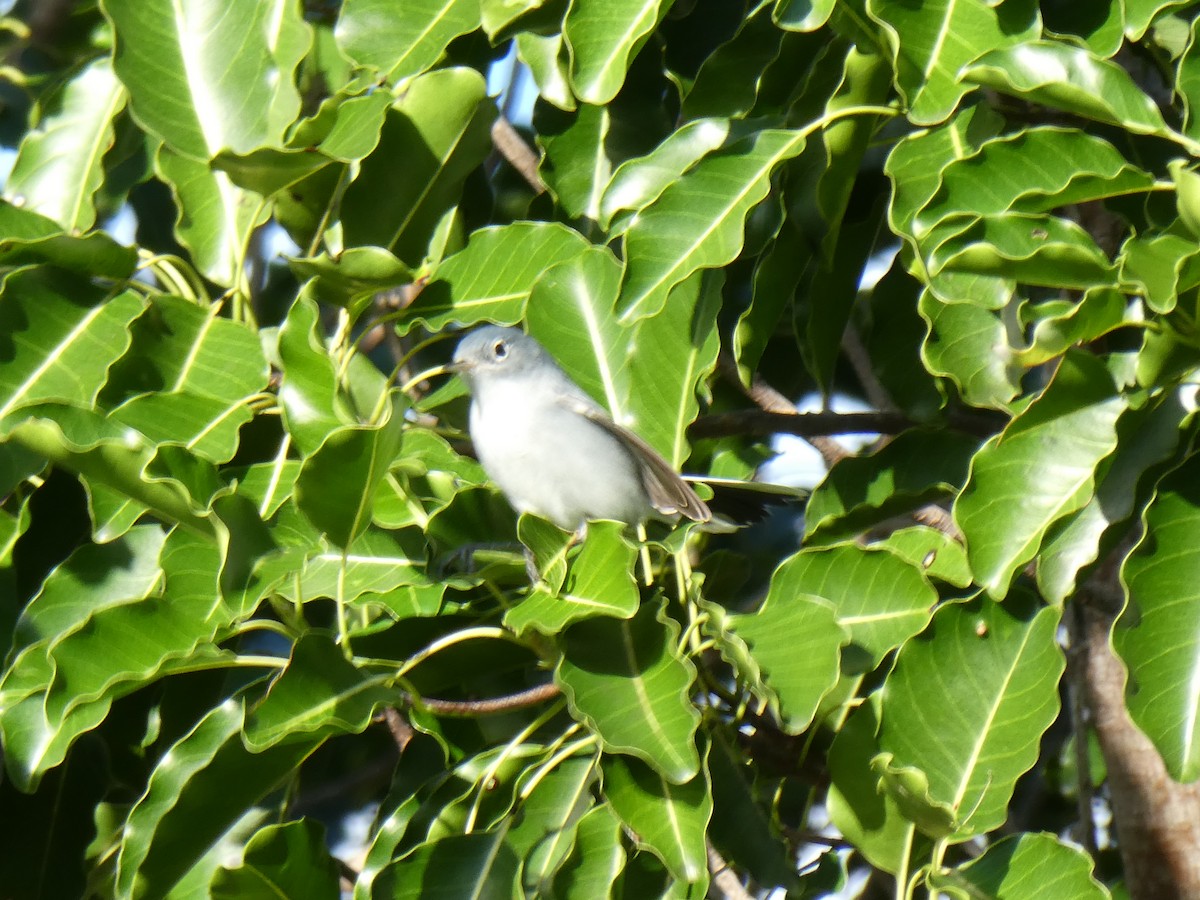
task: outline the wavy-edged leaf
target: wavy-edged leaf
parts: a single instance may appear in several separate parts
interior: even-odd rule
[[[554,894],[568,900],[591,900],[612,895],[613,887],[625,862],[625,852],[622,846],[620,822],[607,804],[600,804],[585,814],[577,823],[574,847],[557,874],[553,886]]]
[[[670,289],[699,269],[719,267],[731,262],[742,249],[744,223],[752,208],[768,195],[771,173],[780,162],[798,155],[805,147],[805,132],[766,129],[708,156],[667,187],[654,202],[644,208],[625,234],[626,274],[619,306],[621,321],[628,322],[656,314],[664,307]]]
[[[282,743],[298,740],[309,742],[344,733],[359,733],[366,728],[378,707],[399,700],[399,693],[390,685],[392,673],[368,673],[351,663],[331,637],[321,632],[313,631],[303,635],[294,645],[286,667],[273,683],[264,697],[249,712],[243,729],[247,748],[256,753]]]
[[[921,568],[929,578],[936,579],[961,588],[967,588],[973,581],[964,546],[942,530],[922,525],[917,525],[895,531],[877,543],[913,565]]]
[[[1078,130],[1055,127],[1037,127],[987,140],[973,155],[945,166],[937,195],[916,214],[911,227],[919,237],[947,216],[967,212],[984,216],[1006,212],[1045,213],[1069,204],[1146,191],[1155,183],[1153,175],[1129,163],[1111,143]]]
[[[910,855],[917,858],[928,851],[931,841],[916,829],[912,821],[901,814],[900,807],[893,795],[877,790],[878,776],[872,770],[872,762],[879,754],[878,732],[880,697],[875,691],[859,708],[852,712],[835,736],[828,755],[831,783],[828,795],[829,817],[839,830],[871,864],[887,872],[896,873],[908,867]]]
[[[563,24],[563,36],[571,57],[570,79],[575,95],[586,103],[602,105],[613,99],[623,84],[631,61],[671,5],[671,0],[572,0]]]
[[[737,671],[739,678],[754,695],[766,703],[787,733],[800,734],[810,724],[821,700],[838,681],[841,649],[850,639],[849,630],[840,623],[832,603],[816,595],[778,591],[779,582],[772,582],[772,589],[762,607],[751,614],[728,614],[716,604],[705,604],[710,620],[706,627],[715,638],[723,656]]]
[[[116,868],[116,890],[120,896],[164,896],[253,805],[294,774],[295,769],[316,747],[315,743],[282,744],[257,754],[246,751],[240,735],[243,719],[243,698],[254,694],[254,685],[210,710],[195,727],[166,750],[151,773],[145,792],[133,807],[124,826]]]
[[[1200,283],[1200,254],[1194,240],[1175,233],[1150,233],[1130,237],[1123,245],[1118,259],[1121,281],[1126,289],[1140,294],[1155,312],[1166,313],[1174,310],[1179,295]]]
[[[104,384],[109,367],[122,356],[130,342],[130,325],[145,309],[145,301],[133,291],[123,291],[113,296],[99,286],[51,269],[35,268],[9,273],[0,286],[0,357],[7,361],[0,369],[0,421],[22,406],[51,401],[91,406]]]
[[[917,7],[899,0],[867,0],[867,13],[882,29],[889,43],[896,69],[897,84],[909,107],[908,115],[914,123],[925,125],[937,124],[947,118],[971,87],[961,82],[959,73],[964,66],[990,51],[1036,36],[1040,30],[1036,5],[1029,3],[994,5],[981,0],[936,0]]]
[[[637,612],[639,595],[632,571],[637,551],[622,534],[625,526],[617,522],[597,521],[589,523],[582,547],[567,568],[560,588],[556,590],[550,585],[539,584],[529,596],[505,614],[505,624],[519,634],[531,628],[546,634],[557,634],[573,622],[598,615],[628,620]],[[522,516],[520,526],[523,536],[527,530],[526,516]]]
[[[466,176],[481,164],[491,149],[490,129],[497,110],[487,95],[484,77],[471,68],[450,68],[433,71],[414,79],[388,112],[375,150],[361,162],[358,175],[344,193],[341,212],[346,246],[376,245],[392,252],[406,265],[417,268],[428,255],[429,244],[444,215],[458,202]]]
[[[1200,778],[1200,619],[1194,575],[1200,568],[1194,535],[1200,512],[1196,478],[1199,467],[1194,456],[1160,483],[1155,497],[1144,513],[1145,535],[1124,564],[1122,578],[1129,590],[1129,602],[1113,633],[1113,643],[1129,671],[1125,700],[1132,718],[1156,746],[1173,778],[1186,783]]]
[[[963,81],[982,85],[1027,101],[1041,104],[1138,133],[1169,137],[1170,133],[1157,106],[1136,84],[1128,72],[1114,63],[1094,56],[1087,49],[1046,41],[1029,41],[993,51],[976,59],[960,73]]]
[[[711,53],[703,62],[684,98],[681,114],[684,119],[697,119],[704,116],[727,116],[736,118],[746,115],[754,106],[763,78],[764,70],[778,58],[784,34],[773,15],[764,5],[758,12],[745,19],[735,35]]]
[[[1055,522],[1083,507],[1093,495],[1097,465],[1117,447],[1117,419],[1126,406],[1102,360],[1079,351],[1067,353],[1049,386],[1000,435],[989,440],[974,458],[971,474],[954,507],[954,517],[964,534],[970,560],[977,582],[996,598],[1003,598],[1015,573],[1036,554],[1047,531]]]
[[[339,47],[354,63],[378,69],[386,82],[395,84],[425,71],[435,64],[455,38],[478,28],[481,24],[479,3],[469,0],[346,0],[341,7],[334,33]]]
[[[1038,554],[1037,581],[1042,594],[1048,601],[1061,603],[1073,592],[1082,572],[1099,558],[1113,536],[1110,529],[1133,515],[1138,497],[1138,485],[1147,472],[1167,461],[1178,447],[1187,413],[1175,394],[1168,394],[1157,402],[1123,412],[1117,422],[1117,447],[1105,465],[1099,469],[1095,493],[1083,508],[1050,531]]]
[[[624,161],[613,173],[601,198],[599,223],[610,232],[621,232],[630,217],[622,214],[640,210],[655,200],[668,186],[707,154],[722,146],[730,134],[730,122],[721,118],[702,118],[684,124],[669,135],[648,154]]]
[[[53,219],[70,232],[78,233],[89,230],[96,220],[95,196],[105,177],[103,161],[114,140],[114,120],[127,102],[124,89],[113,73],[110,60],[103,56],[83,68],[43,107],[37,127],[22,140],[12,172],[4,187],[4,199]]]
[[[522,860],[520,882],[526,896],[537,897],[550,895],[555,876],[564,863],[576,841],[576,829],[584,815],[595,804],[590,790],[598,775],[597,760],[591,757],[573,757],[563,761],[541,779],[519,807],[519,819],[507,832],[506,842]]]
[[[397,900],[418,900],[439,894],[447,898],[474,897],[499,899],[513,896],[519,871],[520,860],[504,842],[505,828],[486,833],[454,834],[419,846],[413,853],[384,870],[381,877],[394,876],[389,882],[391,893],[387,895]]]
[[[673,784],[659,772],[639,760],[621,756],[604,756],[603,763],[605,795],[615,813],[637,837],[639,845],[647,848],[659,858],[676,879],[689,883],[700,882],[707,877],[705,834],[713,808],[706,762],[707,747],[701,769],[685,784]]]
[[[953,870],[932,875],[929,880],[931,889],[939,889],[952,895],[961,891],[972,897],[1003,898],[1007,900],[1036,900],[1051,896],[1064,900],[1106,900],[1112,895],[1093,877],[1093,860],[1078,848],[1063,843],[1053,835],[1044,833],[1022,833],[1008,836],[989,846],[982,855]]]
[[[784,561],[772,576],[769,594],[772,603],[785,603],[797,595],[809,594],[823,598],[833,604],[838,624],[850,631],[851,641],[843,652],[843,670],[862,672],[874,668],[885,654],[922,630],[928,622],[937,594],[918,569],[886,550],[865,548],[855,544],[843,544],[825,549],[803,550]]]
[[[515,222],[507,225],[484,228],[472,234],[465,249],[445,260],[436,270],[433,278],[407,310],[398,327],[404,332],[421,322],[428,330],[437,331],[451,323],[466,325],[487,321],[508,325],[518,322],[524,315],[526,302],[539,275],[553,266],[570,260],[585,252],[591,244],[578,232],[558,223],[536,222]]]
[[[957,384],[967,402],[977,406],[1004,409],[1018,393],[1022,370],[1016,360],[1016,353],[1008,343],[1006,326],[997,313],[970,303],[945,303],[938,300],[930,290],[924,290],[918,302],[918,310],[927,323],[928,332],[923,349],[924,360],[932,374],[949,377]]]
[[[1064,667],[1063,655],[1055,640],[1060,610],[1036,606],[1027,595],[1003,605],[986,598],[940,607],[926,633],[904,645],[883,688],[879,745],[897,768],[912,767],[927,775],[930,800],[948,806],[958,818],[954,841],[989,831],[1004,822],[1016,780],[1035,763],[1042,735],[1059,712],[1058,682]]]
[[[215,900],[276,900],[281,897],[332,897],[338,893],[340,873],[327,848],[324,826],[311,819],[304,818],[297,821],[267,825],[261,829],[247,842],[241,864],[237,866],[219,868],[209,886],[210,896]]]
[[[175,236],[190,251],[194,264],[208,277],[221,285],[237,285],[242,273],[252,232],[267,220],[270,210],[260,197],[233,184],[224,172],[214,170],[205,162],[175,152],[163,143],[155,157],[156,172],[171,188],[180,210],[175,225]]]
[[[572,625],[561,637],[563,656],[554,674],[574,714],[586,722],[598,735],[607,751],[634,754],[676,784],[686,782],[695,776],[701,765],[693,742],[700,716],[688,697],[694,677],[694,667],[688,658],[677,655],[678,625],[660,620],[658,603],[646,603],[630,621],[597,617]]]
[[[805,511],[805,538],[828,542],[851,537],[888,518],[957,491],[966,482],[970,458],[980,445],[979,439],[962,433],[914,429],[902,433],[874,454],[846,458],[834,465],[809,498]]]
[[[1022,311],[1031,323],[1028,346],[1018,350],[1017,361],[1025,367],[1039,365],[1057,357],[1076,344],[1085,344],[1135,320],[1135,314],[1130,314],[1128,299],[1122,294],[1105,284],[1086,291],[1078,301],[1050,301]]]
[[[303,464],[296,481],[295,494],[297,505],[314,526],[339,547],[347,547],[371,522],[374,496],[399,449],[404,422],[400,414],[394,414],[378,427],[349,427],[333,432]]]
[[[310,38],[297,8],[289,4],[249,4],[232,7],[218,0],[198,0],[183,7],[166,0],[104,0],[102,7],[115,29],[114,71],[127,88],[135,120],[179,153],[195,160],[207,160],[224,148],[242,152],[277,141],[300,110],[300,97],[293,80],[294,69]]]

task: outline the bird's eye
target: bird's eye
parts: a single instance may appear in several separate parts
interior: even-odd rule
[[[499,360],[503,359],[508,355],[509,349],[507,343],[501,340],[496,342],[493,347],[493,354],[495,358]]]

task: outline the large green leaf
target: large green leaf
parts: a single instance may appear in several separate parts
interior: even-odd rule
[[[1129,589],[1129,605],[1122,614],[1112,640],[1130,672],[1125,699],[1132,717],[1160,751],[1169,773],[1179,781],[1191,782],[1200,777],[1200,640],[1200,621],[1193,573],[1200,562],[1192,536],[1200,515],[1200,497],[1196,489],[1197,458],[1193,457],[1160,484],[1156,496],[1144,514],[1146,533],[1123,567],[1123,579]]]
[[[799,734],[810,724],[822,698],[838,681],[841,647],[849,641],[849,630],[840,624],[832,604],[820,597],[804,594],[786,594],[776,589],[779,583],[775,581],[763,607],[753,613],[729,615],[714,603],[706,606],[710,621],[708,628],[714,635],[723,655],[734,667],[740,679],[752,693],[765,702],[788,733]]]
[[[701,765],[693,742],[700,715],[688,698],[694,678],[694,664],[677,654],[678,626],[659,617],[659,604],[647,602],[632,620],[594,618],[572,625],[562,636],[563,656],[556,671],[556,682],[561,686],[574,714],[585,721],[600,737],[606,750],[632,754],[642,759],[673,783],[684,783],[695,776]]]
[[[465,177],[482,162],[491,148],[490,127],[497,110],[487,97],[485,80],[473,69],[455,68],[434,71],[414,79],[386,116],[377,147],[361,164],[358,175],[347,189],[341,204],[346,245],[376,245],[392,251],[401,261],[415,269],[427,256],[429,242],[443,216],[457,203]]]
[[[520,806],[520,820],[508,831],[507,842],[522,860],[521,873],[521,888],[530,897],[546,896],[550,891],[556,874],[565,861],[576,840],[576,828],[594,803],[591,793],[592,784],[597,780],[598,768],[596,759],[589,757],[573,757],[563,761],[541,779]]]
[[[9,273],[0,287],[0,346],[5,363],[0,369],[0,421],[22,406],[49,401],[92,405],[103,386],[108,368],[123,354],[130,341],[129,325],[144,310],[144,300],[131,290],[110,297],[104,289],[68,275],[48,269],[35,268]]]
[[[631,321],[656,314],[665,306],[670,289],[700,268],[720,267],[732,261],[742,249],[744,223],[749,212],[768,195],[771,173],[779,163],[800,153],[806,144],[804,131],[763,130],[719,152],[709,155],[665,189],[659,197],[641,212],[625,234],[626,272],[619,308],[622,321]]]
[[[434,277],[408,309],[400,327],[405,332],[419,322],[435,332],[451,322],[466,325],[487,321],[512,325],[523,317],[526,302],[539,275],[556,264],[568,261],[583,253],[590,245],[580,233],[558,223],[538,222],[515,222],[510,224],[482,229],[472,235],[466,248],[446,260],[436,269]]]
[[[480,26],[480,4],[469,0],[347,0],[341,6],[335,33],[339,47],[356,63],[378,69],[386,81],[393,84],[423,72],[437,62],[453,39]]]
[[[1097,465],[1117,447],[1117,421],[1125,405],[1102,361],[1081,353],[1070,353],[1064,358],[1052,382],[1034,402],[1010,422],[1003,433],[989,441],[973,460],[971,475],[954,508],[955,519],[963,531],[976,580],[994,597],[1003,598],[1016,571],[1034,557],[1048,529],[1057,521],[1087,504],[1093,495]]]
[[[133,807],[125,824],[117,864],[115,884],[119,897],[163,897],[205,853],[247,810],[294,774],[296,768],[315,748],[315,743],[291,743],[253,754],[244,748],[240,735],[243,718],[242,696],[235,695],[211,710],[193,728],[164,752],[151,774],[144,794]]]
[[[625,861],[625,852],[621,845],[621,824],[608,805],[599,805],[584,815],[577,824],[574,848],[555,878],[554,889],[556,895],[573,900],[590,900],[594,898],[611,896],[614,884]]]
[[[225,148],[243,152],[277,141],[300,110],[300,96],[294,84],[294,69],[311,39],[296,5],[285,3],[229,5],[218,0],[197,0],[182,6],[163,0],[106,0],[101,4],[116,33],[113,67],[127,89],[134,116],[142,126],[186,157],[205,161]]]
[[[399,702],[399,693],[390,686],[390,673],[369,673],[352,664],[329,636],[320,632],[311,632],[301,637],[293,647],[287,666],[273,683],[264,697],[250,710],[244,729],[246,746],[255,753],[285,742],[303,741],[308,743],[341,733],[359,733],[368,725],[377,707],[386,704]]]
[[[639,844],[648,848],[663,862],[674,877],[688,883],[698,882],[707,876],[705,834],[713,810],[708,778],[705,767],[685,784],[675,784],[640,760],[619,756],[605,756],[603,763],[605,793],[615,813],[638,838]]]
[[[1126,70],[1107,60],[1097,58],[1084,49],[1046,41],[1031,41],[996,50],[974,60],[961,73],[962,80],[986,86],[1005,93],[1138,133],[1171,136],[1156,103],[1139,88]]]
[[[1035,763],[1042,735],[1059,713],[1058,681],[1064,667],[1063,655],[1055,640],[1060,611],[1051,607],[1039,609],[1024,595],[1003,605],[987,598],[941,607],[925,634],[903,646],[883,687],[879,747],[892,754],[895,766],[913,767],[926,775],[931,799],[950,808],[956,817],[953,839],[960,840],[992,830],[1005,820],[1015,781]]]
[[[672,0],[573,0],[563,24],[563,35],[570,52],[571,61],[570,78],[575,95],[585,102],[595,104],[606,104],[615,97],[624,82],[630,61],[672,4]]]
[[[87,65],[58,92],[44,108],[37,130],[30,132],[23,141],[4,189],[5,199],[53,219],[71,233],[89,231],[96,219],[95,196],[104,178],[103,158],[114,142],[113,121],[125,106],[126,95],[107,58],[100,58]]]
[[[917,124],[932,125],[945,120],[971,88],[960,80],[960,69],[988,52],[1037,35],[1039,25],[1036,5],[1029,2],[993,4],[980,0],[937,0],[917,7],[899,0],[867,0],[867,13],[881,27],[891,49],[896,69],[896,83],[907,101],[909,118]]]
[[[784,561],[773,575],[768,596],[770,604],[787,604],[800,595],[815,595],[833,604],[837,623],[850,632],[850,642],[843,654],[843,668],[849,671],[864,672],[874,668],[886,653],[922,630],[928,622],[937,594],[918,569],[887,550],[865,548],[855,544],[844,544],[825,549],[803,550]]]
[[[985,897],[1000,900],[1036,900],[1051,896],[1065,900],[1106,900],[1110,894],[1093,876],[1093,861],[1081,850],[1063,843],[1050,834],[1023,833],[1006,837],[990,846],[983,855],[950,872],[938,873],[930,878],[930,887],[943,889],[952,896],[961,891],[971,897]]]

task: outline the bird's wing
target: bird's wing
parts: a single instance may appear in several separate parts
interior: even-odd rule
[[[565,397],[564,401],[576,411],[604,429],[619,440],[628,448],[637,463],[644,487],[654,508],[661,513],[669,515],[679,513],[694,521],[708,523],[712,515],[707,505],[684,479],[646,442],[636,434],[618,424],[593,402],[575,397]]]

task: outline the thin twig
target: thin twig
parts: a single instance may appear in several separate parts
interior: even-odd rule
[[[493,144],[497,150],[527,182],[537,195],[546,191],[546,186],[538,172],[538,157],[506,117],[500,116],[494,121],[491,131]]]
[[[439,716],[470,717],[499,714],[536,705],[559,695],[560,689],[552,681],[515,694],[481,700],[450,700],[422,697],[415,703],[421,707]]]
[[[709,870],[715,886],[722,891],[728,900],[753,900],[752,896],[742,885],[737,875],[729,866],[710,841],[706,839],[706,847]]]

